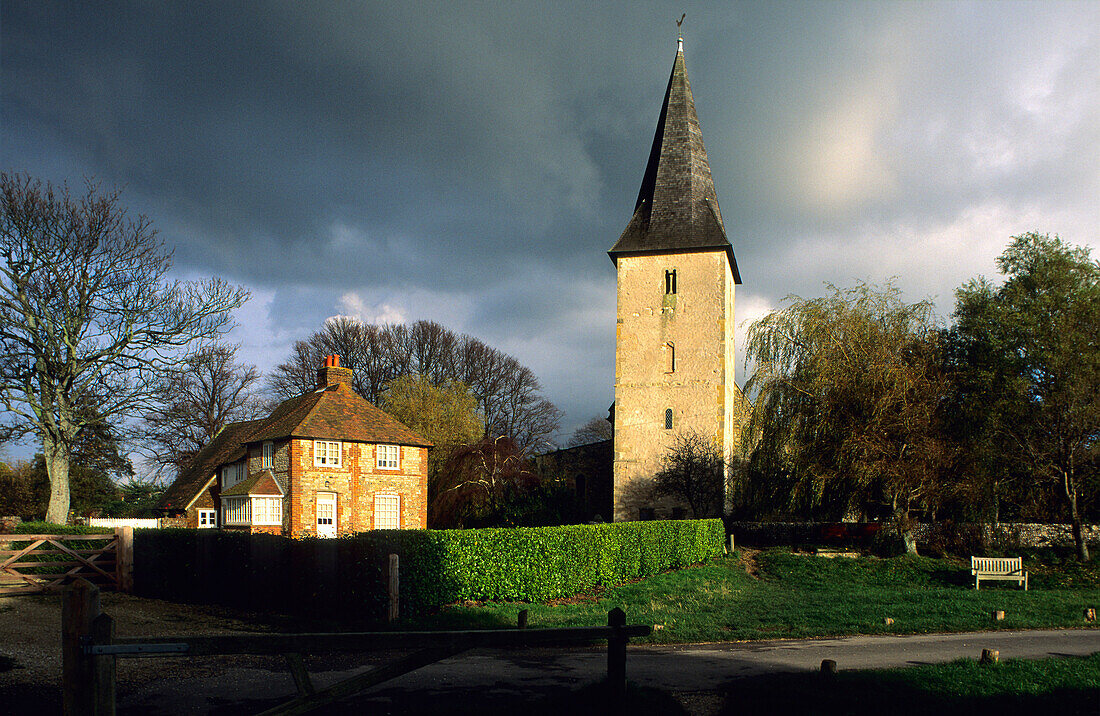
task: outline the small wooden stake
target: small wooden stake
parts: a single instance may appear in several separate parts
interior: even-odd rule
[[[626,691],[626,649],[628,638],[619,634],[617,629],[615,634],[608,638],[608,684],[610,693],[615,696],[623,696]],[[617,607],[608,612],[608,627],[620,627],[626,625],[626,616],[624,611]]]
[[[735,539],[732,533],[729,536],[729,540],[728,553],[733,554],[735,550]]]
[[[387,618],[388,622],[395,622],[399,617],[399,558],[397,554],[391,554],[389,557],[389,577],[388,586],[389,606]]]
[[[517,627],[520,629],[526,629],[528,622],[528,609],[523,609],[518,613],[517,618]]]
[[[983,649],[981,655],[979,662],[981,664],[996,664],[999,660],[999,650]]]
[[[832,677],[836,675],[837,671],[837,661],[830,659],[825,659],[821,661],[820,672],[824,677]]]
[[[1005,612],[1002,610],[996,610],[992,611],[992,621],[1003,621],[1005,618]]]

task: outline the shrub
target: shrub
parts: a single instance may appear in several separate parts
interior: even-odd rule
[[[113,529],[80,525],[66,525],[40,521],[23,522],[15,526],[11,534],[48,534],[52,535],[69,534],[100,534],[113,533]]]
[[[467,600],[539,601],[570,596],[599,587],[610,586],[703,561],[722,552],[724,530],[721,520],[680,520],[504,529],[372,531],[336,540],[298,539],[211,530],[166,529],[135,532],[135,588],[140,595],[186,602],[215,603],[299,615],[326,613],[345,618],[377,618],[385,611],[388,555],[399,554],[402,614],[420,614],[448,603]]]

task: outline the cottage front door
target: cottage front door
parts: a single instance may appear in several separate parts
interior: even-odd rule
[[[318,492],[316,500],[316,512],[317,520],[316,533],[319,538],[333,538],[337,536],[337,523],[336,494],[329,492]]]

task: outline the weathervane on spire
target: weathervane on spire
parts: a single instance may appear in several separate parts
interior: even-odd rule
[[[686,13],[683,13],[680,19],[676,22],[678,29],[678,51],[682,51],[683,47],[683,42],[682,31],[681,27],[683,22],[686,17]]]

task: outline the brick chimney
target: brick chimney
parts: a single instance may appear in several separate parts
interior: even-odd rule
[[[317,370],[317,388],[323,388],[340,383],[351,385],[353,378],[353,371],[348,368],[340,366],[340,355],[330,355],[325,358],[325,365]]]

